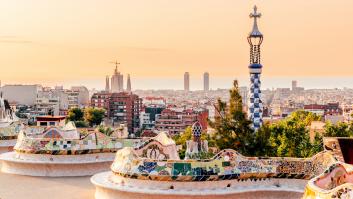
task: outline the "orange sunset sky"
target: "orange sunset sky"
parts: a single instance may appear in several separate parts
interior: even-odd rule
[[[255,3],[262,15],[258,25],[264,36],[262,51],[263,75],[267,77],[325,77],[329,76],[342,77],[353,77],[353,0],[347,0],[143,0],[21,0],[0,0],[0,79],[5,83],[24,83],[57,82],[85,79],[104,79],[106,75],[111,74],[114,67],[110,62],[116,59],[122,63],[120,69],[124,74],[129,73],[134,77],[168,77],[172,78],[181,77],[185,71],[201,76],[203,72],[208,71],[212,77],[244,77],[248,75],[249,48],[246,37],[252,26],[252,20],[248,17]]]

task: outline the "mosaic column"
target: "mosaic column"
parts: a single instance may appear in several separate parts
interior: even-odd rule
[[[260,128],[263,122],[262,116],[263,112],[263,107],[261,99],[261,81],[260,79],[262,70],[260,48],[261,44],[263,40],[263,35],[259,30],[257,24],[257,19],[261,17],[261,13],[256,12],[258,7],[254,6],[254,11],[250,14],[250,18],[254,19],[253,29],[249,34],[247,38],[248,42],[250,45],[250,63],[249,67],[250,79],[250,94],[248,106],[249,110],[248,109],[248,114],[249,118],[252,122],[252,127],[256,132]]]

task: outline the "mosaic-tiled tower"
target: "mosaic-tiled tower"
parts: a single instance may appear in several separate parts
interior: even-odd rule
[[[248,42],[250,45],[250,63],[249,67],[250,77],[250,93],[249,102],[248,107],[249,105],[249,112],[248,110],[249,117],[252,122],[252,128],[256,131],[261,127],[263,120],[262,121],[263,108],[261,98],[261,83],[260,78],[262,70],[262,66],[260,62],[260,47],[263,40],[263,35],[259,30],[257,24],[257,19],[261,17],[261,13],[256,12],[258,7],[254,6],[254,12],[250,14],[250,18],[254,19],[253,29],[249,34],[247,38]]]

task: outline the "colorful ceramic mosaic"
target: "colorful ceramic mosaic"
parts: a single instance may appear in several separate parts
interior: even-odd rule
[[[329,167],[320,175],[316,177],[309,181],[307,186],[305,190],[304,197],[302,197],[306,199],[313,198],[320,198],[324,199],[333,198],[353,198],[353,166],[348,164],[338,162],[334,164]]]
[[[267,159],[245,157],[233,150],[223,150],[213,158],[208,160],[173,160],[165,159],[161,160],[151,159],[139,156],[133,148],[125,148],[117,152],[116,158],[111,168],[115,174],[128,178],[135,178],[143,180],[151,179],[161,181],[207,181],[230,180],[234,179],[243,180],[249,179],[254,180],[269,178],[283,178],[310,179],[324,171],[330,165],[337,161],[329,152],[322,152],[311,158],[301,159],[303,158],[265,158]]]
[[[107,152],[112,153],[123,147],[132,147],[136,145],[141,141],[138,139],[122,139],[112,138],[106,135],[96,131],[89,134],[84,137],[77,139],[69,139],[61,137],[61,130],[57,127],[51,127],[42,133],[42,135],[38,138],[38,134],[30,136],[22,132],[18,135],[18,140],[14,148],[16,152],[23,153],[41,154],[64,155],[88,154],[91,153],[103,153]]]
[[[16,152],[20,153],[37,154],[66,155],[91,154],[92,153],[113,153],[124,147],[134,147],[136,151],[140,154],[150,158],[157,158],[155,159],[168,158],[179,159],[174,141],[168,137],[166,133],[160,132],[156,137],[143,141],[139,139],[127,139],[111,137],[97,131],[92,132],[83,137],[80,138],[80,133],[73,129],[69,128],[68,130],[58,127],[49,127],[47,128],[28,128],[20,132],[16,145],[14,148]],[[40,131],[44,131],[41,134]]]
[[[17,139],[18,134],[19,132],[22,128],[22,124],[16,116],[13,111],[9,106],[6,100],[4,100],[1,93],[0,94],[0,141],[3,140],[12,140]]]
[[[22,126],[21,122],[17,121],[15,122],[13,122],[9,123],[9,125],[5,127],[1,127],[0,130],[0,140],[8,140],[17,139],[17,137],[22,127]]]

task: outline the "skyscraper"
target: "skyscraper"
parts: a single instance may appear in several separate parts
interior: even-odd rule
[[[204,91],[209,91],[209,73],[207,72],[205,72],[203,76],[204,84]]]
[[[131,92],[132,88],[131,90],[131,85],[130,74],[128,74],[127,79],[127,87],[126,91],[129,92]]]
[[[250,18],[254,18],[253,29],[249,34],[247,38],[248,42],[250,45],[250,63],[249,67],[250,79],[250,85],[249,108],[248,115],[249,113],[249,118],[252,122],[252,127],[256,132],[261,126],[263,121],[262,117],[263,111],[263,107],[261,99],[261,83],[260,78],[262,70],[260,51],[260,47],[263,40],[263,34],[259,31],[257,23],[257,19],[261,17],[261,13],[256,12],[258,7],[254,6],[254,12],[250,14]]]
[[[292,91],[295,91],[297,87],[297,81],[296,80],[292,80]]]
[[[106,76],[106,81],[105,90],[106,92],[110,92],[110,87],[109,76]]]
[[[184,91],[190,91],[190,77],[188,72],[185,72],[184,75]]]

